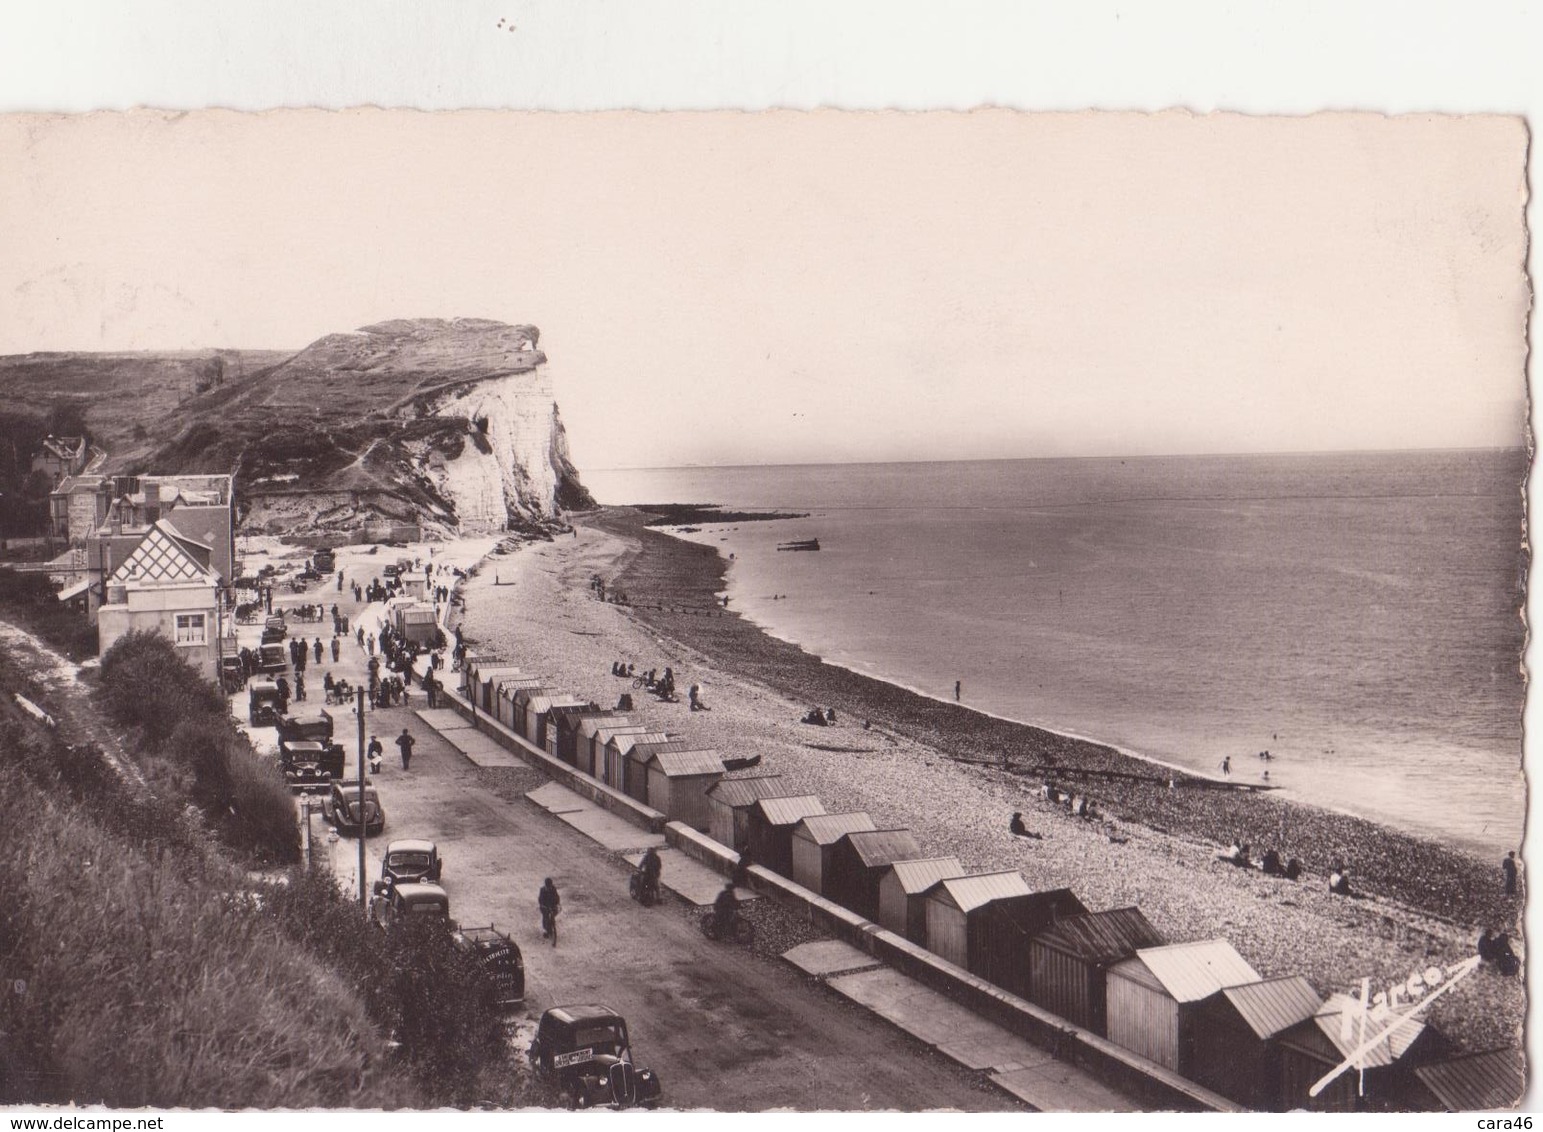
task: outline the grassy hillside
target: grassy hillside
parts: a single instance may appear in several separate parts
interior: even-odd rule
[[[72,746],[16,704],[13,691],[60,710],[4,653],[0,653],[0,872],[8,880],[0,907],[0,1104],[77,1102],[112,1106],[254,1108],[504,1106],[528,1103],[528,1079],[486,1006],[482,971],[440,931],[381,933],[325,875],[301,871],[254,875],[250,861],[217,848],[199,819],[165,791],[131,786],[92,745]]]

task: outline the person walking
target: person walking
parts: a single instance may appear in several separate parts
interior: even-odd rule
[[[409,770],[412,753],[415,741],[405,726],[396,740],[396,744],[400,749],[403,771]]]
[[[1514,851],[1510,851],[1501,863],[1501,869],[1503,875],[1505,896],[1515,896],[1517,892],[1518,869]]]
[[[340,656],[340,646],[338,637],[335,633],[330,643],[330,649],[333,662],[338,663]]]
[[[370,742],[366,750],[366,757],[370,774],[380,774],[383,762],[383,745],[377,735],[372,734]]]
[[[962,683],[961,681],[956,680],[954,689],[954,693],[956,702],[960,701],[961,697]]]
[[[295,699],[297,702],[304,701],[306,697],[304,674],[304,669],[296,671],[295,686]]]
[[[337,574],[337,591],[342,592],[344,585],[344,572],[340,569]]]
[[[1220,765],[1221,774],[1225,777],[1230,777],[1231,769],[1230,756],[1225,756]]]
[[[355,636],[358,647],[364,648],[364,631],[362,625],[356,628]]]
[[[314,662],[318,664],[322,663],[324,650],[323,645],[318,636],[313,643],[313,652]]]

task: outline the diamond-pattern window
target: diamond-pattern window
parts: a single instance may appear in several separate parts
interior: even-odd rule
[[[114,573],[113,580],[119,581],[138,580],[161,581],[201,581],[207,579],[208,572],[175,541],[157,525],[151,528],[147,535]]]

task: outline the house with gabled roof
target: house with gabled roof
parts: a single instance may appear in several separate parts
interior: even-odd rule
[[[97,611],[101,652],[105,652],[121,637],[133,631],[160,632],[195,669],[216,680],[220,647],[219,575],[210,565],[213,548],[183,534],[168,520],[156,520],[105,580],[105,601]]]

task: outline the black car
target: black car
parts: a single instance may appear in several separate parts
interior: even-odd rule
[[[625,1020],[611,1008],[601,1005],[577,1005],[552,1008],[543,1014],[528,1056],[539,1074],[556,1078],[573,1108],[586,1108],[604,1105],[619,1108],[637,1105],[654,1108],[662,1098],[662,1085],[654,1071],[633,1066]]]
[[[280,746],[281,767],[287,784],[296,792],[319,791],[327,789],[333,779],[342,777],[343,755],[341,748],[313,741],[300,741]]]
[[[382,860],[381,878],[374,885],[377,894],[394,884],[417,882],[440,883],[443,863],[433,841],[422,839],[404,839],[389,842]]]
[[[249,723],[253,726],[275,725],[282,716],[281,711],[283,699],[276,684],[270,681],[253,681],[249,686]]]
[[[364,793],[363,814],[360,813],[359,780],[333,780],[329,793],[323,802],[323,817],[332,823],[340,834],[356,834],[362,830],[366,835],[381,832],[385,823],[384,813],[376,789],[366,786]]]
[[[496,1010],[505,1010],[523,1004],[525,996],[525,973],[522,952],[508,935],[489,926],[476,928],[462,928],[453,933],[456,944],[464,950],[477,956],[490,980],[490,1005]]]

